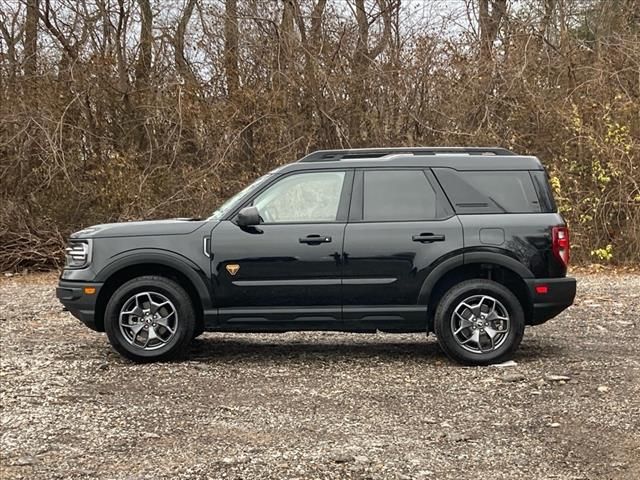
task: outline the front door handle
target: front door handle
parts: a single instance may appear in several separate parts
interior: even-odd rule
[[[307,244],[312,245],[323,243],[330,243],[333,239],[329,236],[320,235],[316,234],[311,234],[313,235],[308,235],[307,237],[303,237],[299,238],[299,242]]]
[[[435,242],[440,241],[445,241],[445,235],[439,235],[431,233],[422,233],[420,234],[412,236],[412,241],[416,242],[427,243]]]

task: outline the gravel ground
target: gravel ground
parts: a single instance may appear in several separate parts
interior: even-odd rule
[[[640,276],[603,274],[580,276],[577,304],[548,324],[528,329],[513,367],[466,368],[452,363],[441,353],[434,338],[421,335],[302,333],[256,335],[206,334],[195,342],[189,361],[135,366],[112,353],[104,334],[93,333],[61,309],[54,296],[54,276],[28,276],[0,279],[0,478],[145,478],[404,479],[517,479],[640,479]]]

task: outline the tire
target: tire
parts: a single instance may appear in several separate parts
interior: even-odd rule
[[[510,358],[520,345],[524,333],[525,321],[522,305],[514,294],[504,286],[494,281],[483,279],[466,280],[451,288],[443,297],[437,307],[434,319],[434,328],[439,344],[448,357],[457,362],[469,365],[485,365],[502,362]]]
[[[128,359],[138,362],[148,362],[169,360],[181,356],[186,352],[194,334],[196,319],[194,309],[189,295],[179,284],[168,278],[160,276],[141,276],[128,281],[118,288],[108,301],[105,312],[105,330],[111,344],[116,351]]]

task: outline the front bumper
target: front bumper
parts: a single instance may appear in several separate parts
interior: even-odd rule
[[[575,278],[567,277],[562,278],[540,279],[527,279],[526,281],[532,301],[532,309],[531,314],[527,323],[531,325],[538,325],[547,321],[556,316],[567,308],[572,305],[576,294],[576,282]],[[546,286],[546,293],[540,293],[545,290]]]
[[[104,331],[104,327],[102,322],[96,318],[96,306],[99,293],[102,283],[81,282],[60,280],[56,291],[56,295],[65,308],[74,316],[80,320],[87,326],[96,331]],[[95,288],[95,293],[87,295],[84,291],[85,287],[90,287]]]

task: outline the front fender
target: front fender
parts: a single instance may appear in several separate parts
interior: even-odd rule
[[[188,258],[171,251],[160,249],[151,249],[147,248],[128,251],[118,255],[107,265],[100,270],[96,276],[96,282],[105,282],[114,274],[126,268],[141,265],[159,265],[173,269],[184,275],[192,284],[198,293],[204,309],[212,308],[212,299],[207,286],[208,278],[204,270],[198,265]]]

